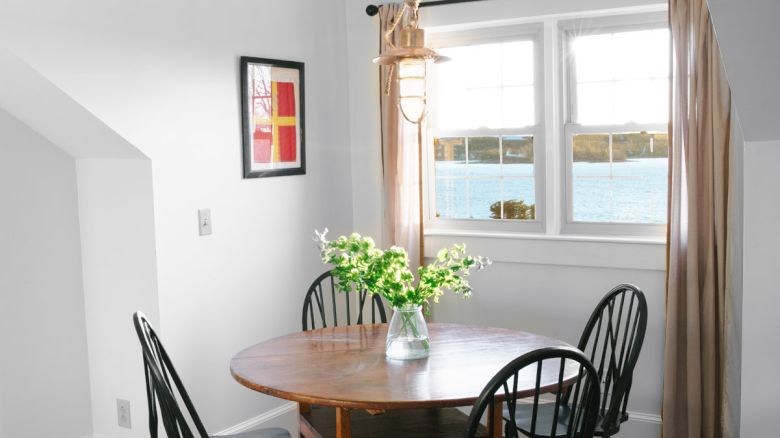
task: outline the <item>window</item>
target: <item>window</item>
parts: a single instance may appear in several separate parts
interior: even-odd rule
[[[434,109],[429,119],[432,147],[429,156],[429,205],[430,215],[438,222],[461,228],[482,228],[481,222],[491,221],[506,229],[542,230],[536,211],[541,192],[538,182],[540,175],[537,148],[543,133],[540,111],[543,90],[540,85],[541,52],[537,29],[486,41],[460,43],[439,50],[452,61],[437,66],[434,73],[431,92]]]
[[[542,22],[512,27],[446,33],[434,36],[434,45],[452,61],[435,65],[430,82],[427,181],[428,228],[497,231],[639,235],[661,234],[666,218],[668,150],[669,38],[664,13],[645,13],[640,15],[600,17],[579,20],[548,18]]]
[[[663,22],[584,34],[571,31],[564,32],[567,57],[568,100],[565,130],[567,173],[565,231],[585,231],[598,233],[645,234],[665,223],[667,206],[668,140],[667,132],[669,83],[669,33]]]

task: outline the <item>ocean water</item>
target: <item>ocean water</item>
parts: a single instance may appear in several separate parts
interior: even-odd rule
[[[617,163],[601,163],[577,162],[573,164],[573,216],[575,221],[661,224],[666,223],[668,162],[666,158],[643,158]],[[533,164],[508,164],[504,165],[494,164],[470,163],[452,161],[448,162],[438,161],[436,165],[436,207],[439,217],[455,219],[491,219],[490,205],[501,200],[523,200],[527,204],[535,204]]]

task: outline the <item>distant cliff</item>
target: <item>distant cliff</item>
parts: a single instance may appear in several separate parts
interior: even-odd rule
[[[503,140],[503,148],[499,147],[499,137],[469,137],[468,142],[468,161],[486,164],[517,164],[534,162],[533,136],[506,136]],[[642,158],[668,158],[668,134],[634,133],[621,133],[612,135],[612,162],[619,162]],[[608,134],[579,134],[573,138],[573,158],[575,162],[606,162],[610,160]],[[466,161],[465,138],[459,137],[435,139],[436,161]]]

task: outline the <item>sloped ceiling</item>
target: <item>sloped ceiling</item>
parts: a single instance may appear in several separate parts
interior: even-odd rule
[[[75,158],[119,158],[146,159],[145,155],[103,122],[9,50],[0,47],[0,107]]]
[[[733,97],[746,141],[768,141],[780,139],[780,23],[780,0],[708,0]]]

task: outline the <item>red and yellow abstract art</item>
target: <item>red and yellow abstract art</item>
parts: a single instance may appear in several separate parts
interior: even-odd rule
[[[260,172],[302,168],[302,121],[300,103],[302,70],[261,63],[247,63],[245,85],[247,94],[244,101],[245,109],[245,147],[245,162],[246,172]]]

